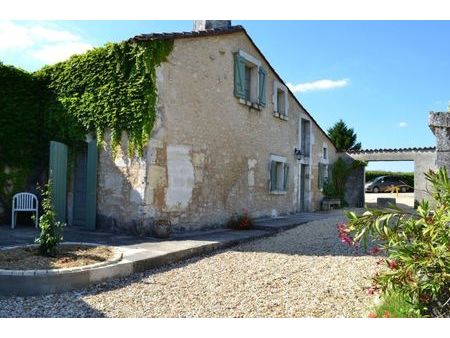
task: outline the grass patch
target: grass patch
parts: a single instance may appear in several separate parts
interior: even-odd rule
[[[393,291],[385,292],[381,297],[381,304],[375,308],[374,313],[377,318],[418,318],[422,317],[418,313],[416,309],[414,309],[411,303],[409,303],[405,296],[397,292]]]

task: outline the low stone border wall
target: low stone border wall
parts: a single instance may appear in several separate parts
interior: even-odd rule
[[[123,255],[123,251],[116,247],[107,246],[114,250],[113,257],[105,261],[80,267],[40,270],[14,270],[0,269],[0,295],[5,296],[25,296],[45,294],[65,291],[73,289],[85,287],[93,283],[99,282],[123,275],[116,266],[120,265]],[[61,245],[106,246],[100,244],[79,242],[65,242]],[[2,251],[21,247],[31,247],[36,245],[31,245],[13,246],[1,248]]]

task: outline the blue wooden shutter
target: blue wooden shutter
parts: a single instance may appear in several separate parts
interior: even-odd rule
[[[259,104],[264,107],[266,106],[266,92],[265,88],[266,88],[265,84],[266,80],[266,73],[264,69],[265,68],[259,67]]]
[[[66,222],[66,213],[67,191],[67,146],[62,143],[51,141],[50,146],[49,176],[52,183],[52,196],[53,204],[56,215],[56,220],[62,222]]]
[[[288,187],[289,168],[289,164],[287,163],[285,163],[284,166],[284,191],[287,191]]]
[[[270,164],[270,190],[273,191],[277,189],[277,174],[276,161],[271,161]]]
[[[237,53],[234,56],[234,95],[237,97],[245,99],[245,65],[244,61],[241,56]]]
[[[87,157],[86,194],[86,227],[95,231],[96,227],[96,199],[97,177],[97,142],[98,141],[94,140],[88,143],[87,152]]]

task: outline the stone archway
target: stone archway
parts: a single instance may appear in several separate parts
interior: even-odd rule
[[[389,149],[371,149],[349,152],[346,154],[354,160],[371,161],[414,161],[414,185],[415,189],[414,194],[414,200],[417,201],[428,198],[427,190],[428,188],[424,173],[436,169],[435,163],[436,163],[436,147],[426,147],[422,148],[411,148]],[[364,181],[362,187],[364,190]]]
[[[429,126],[431,130],[436,137],[436,147],[411,148],[389,149],[371,149],[349,152],[342,154],[343,158],[348,161],[356,160],[373,161],[414,161],[414,166],[415,200],[429,199],[429,194],[427,193],[428,185],[424,173],[430,170],[435,170],[438,168],[445,167],[450,175],[450,112],[430,112],[429,117]],[[346,199],[349,205],[355,207],[360,207],[364,206],[364,169],[360,170],[356,170],[347,182],[346,190]]]

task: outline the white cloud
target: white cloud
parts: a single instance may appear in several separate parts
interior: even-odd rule
[[[0,24],[0,53],[4,52],[25,54],[44,63],[49,64],[65,60],[74,54],[82,53],[94,46],[85,41],[79,36],[69,31],[55,28],[50,28],[35,24],[21,24],[3,20]]]
[[[404,128],[407,127],[408,123],[407,125],[407,122],[401,121],[403,122],[399,122],[398,125],[400,128]]]
[[[93,47],[91,45],[83,42],[64,42],[50,45],[46,45],[38,49],[30,51],[29,55],[47,64],[51,64],[68,59],[72,55],[81,53]]]
[[[323,90],[338,88],[345,87],[349,84],[349,79],[333,80],[327,79],[317,80],[318,81],[296,84],[288,83],[287,85],[293,93],[301,93],[310,91]]]

